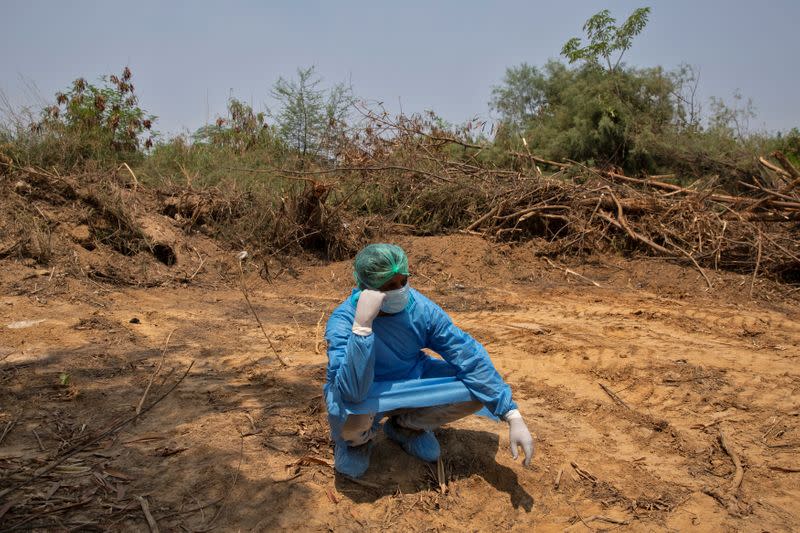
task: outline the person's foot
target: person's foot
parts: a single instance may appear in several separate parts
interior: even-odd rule
[[[334,454],[335,463],[334,467],[336,471],[353,478],[361,477],[366,471],[369,465],[373,440],[359,446],[351,447],[342,442],[335,445]]]
[[[440,455],[440,447],[438,442],[432,431],[413,430],[399,426],[396,422],[394,418],[390,418],[384,425],[384,431],[387,437],[401,445],[404,450],[411,455],[427,462],[433,462],[437,461]]]

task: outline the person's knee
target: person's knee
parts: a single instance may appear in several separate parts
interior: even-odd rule
[[[458,405],[463,407],[464,412],[470,414],[474,413],[482,409],[484,405],[480,401],[476,400],[471,400],[473,401],[464,402]]]
[[[342,428],[341,435],[342,439],[350,446],[358,446],[365,443],[370,440],[373,421],[373,417],[366,415],[350,415]]]

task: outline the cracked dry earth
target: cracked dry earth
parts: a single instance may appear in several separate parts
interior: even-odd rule
[[[447,488],[440,489],[435,466],[419,463],[381,436],[361,484],[335,476],[321,392],[326,358],[321,336],[325,318],[350,289],[349,262],[319,265],[267,282],[249,275],[250,298],[287,367],[280,367],[234,282],[224,286],[122,288],[66,279],[48,297],[4,289],[0,303],[0,433],[0,489],[16,488],[0,498],[0,529],[146,530],[145,508],[160,530],[481,530],[505,529],[550,531],[621,530],[791,531],[800,528],[800,430],[800,369],[800,305],[787,297],[748,298],[748,277],[712,275],[717,291],[707,291],[697,271],[651,261],[571,266],[602,286],[596,287],[531,258],[496,253],[482,240],[463,238],[403,239],[411,257],[413,283],[449,311],[455,322],[485,344],[537,439],[536,457],[528,469],[510,460],[506,425],[473,416],[439,430]],[[145,409],[177,383],[193,360],[192,368],[175,389],[135,421],[97,440],[25,486],[17,485],[135,411],[152,376]],[[7,267],[4,280],[22,279],[29,269],[17,264]],[[44,320],[18,330],[6,326],[19,320]],[[733,456],[742,468],[740,485]],[[160,368],[164,343],[171,336]]]

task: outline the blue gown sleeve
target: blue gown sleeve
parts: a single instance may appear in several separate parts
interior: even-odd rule
[[[374,380],[375,366],[374,333],[367,336],[356,335],[352,331],[352,317],[348,317],[345,313],[334,313],[329,320],[326,327],[326,339],[328,347],[327,351],[329,360],[328,366],[327,381],[343,401],[351,403],[358,403],[365,399]]]
[[[485,348],[471,336],[454,325],[450,317],[435,303],[428,301],[426,306],[428,310],[428,347],[433,350],[458,369],[456,377],[463,382],[473,395],[495,416],[501,417],[511,409],[516,409],[517,405],[513,400],[510,386],[506,384],[495,368]]]

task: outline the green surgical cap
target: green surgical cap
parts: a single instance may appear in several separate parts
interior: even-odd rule
[[[354,263],[354,276],[359,288],[377,290],[397,274],[408,275],[408,260],[404,250],[397,245],[381,243],[368,245],[357,254]]]

